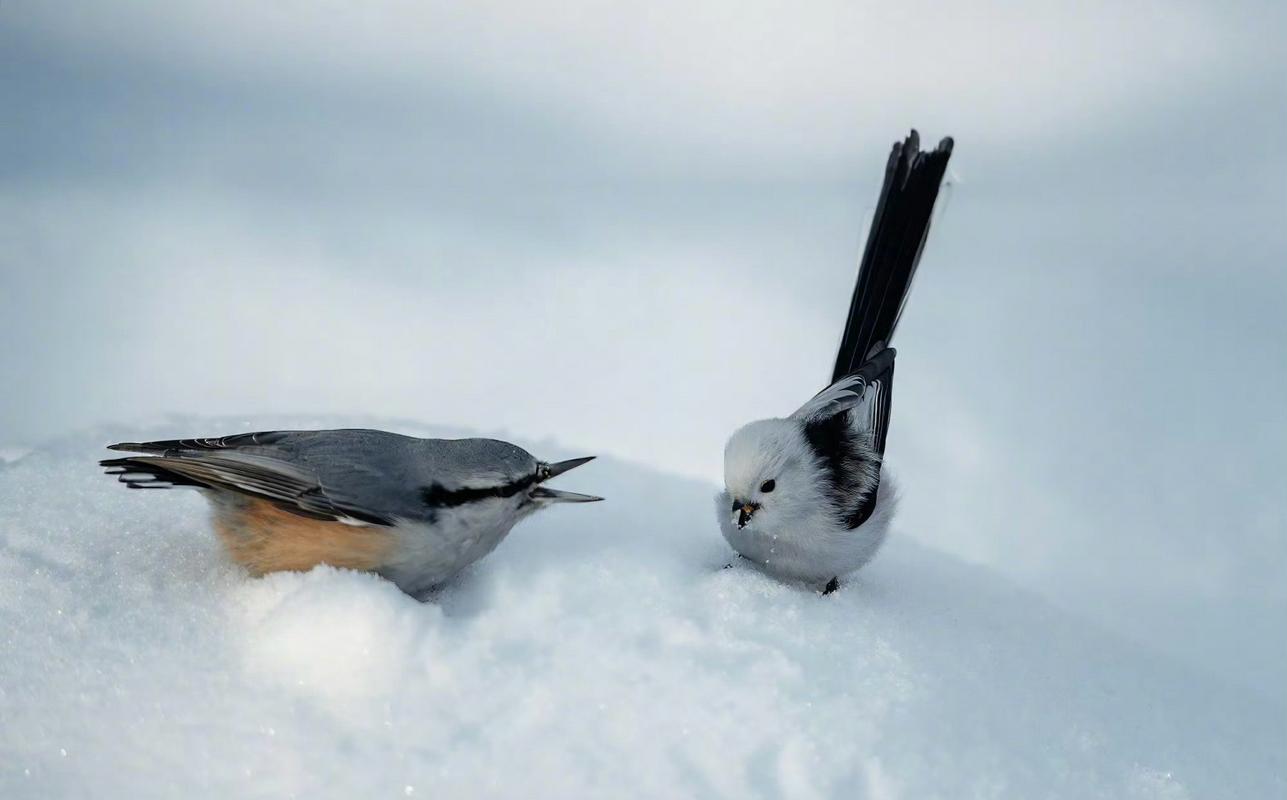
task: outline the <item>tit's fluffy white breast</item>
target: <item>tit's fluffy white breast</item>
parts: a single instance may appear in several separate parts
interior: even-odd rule
[[[877,505],[872,515],[858,528],[848,529],[833,511],[819,504],[807,509],[797,507],[782,515],[756,515],[745,528],[739,528],[729,512],[731,501],[727,490],[717,496],[717,511],[721,532],[732,548],[769,574],[791,579],[822,582],[854,572],[871,560],[885,540],[897,505],[897,489],[887,470],[882,470],[881,483],[877,491]]]

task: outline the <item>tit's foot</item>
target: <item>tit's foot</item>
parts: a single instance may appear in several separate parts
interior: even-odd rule
[[[833,577],[825,586],[822,592],[823,596],[829,595],[838,590],[839,586],[838,577]]]

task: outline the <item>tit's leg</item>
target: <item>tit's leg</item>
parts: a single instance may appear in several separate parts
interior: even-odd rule
[[[724,565],[721,569],[729,569],[734,568],[735,562],[731,561]],[[739,559],[746,560],[746,557],[740,554],[736,554],[736,558]]]
[[[823,596],[829,595],[838,590],[839,586],[838,577],[833,577],[825,586],[822,592]]]

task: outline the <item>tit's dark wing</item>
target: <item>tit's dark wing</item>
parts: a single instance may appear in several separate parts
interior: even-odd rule
[[[822,461],[828,474],[830,499],[841,512],[849,528],[856,528],[868,519],[875,510],[881,465],[889,423],[892,397],[892,382],[896,352],[893,348],[884,348],[853,373],[822,392],[801,410],[809,413],[796,412],[810,446]],[[827,402],[817,403],[818,398],[824,398]]]
[[[286,510],[302,516],[358,524],[392,525],[394,520],[389,511],[398,504],[383,496],[390,492],[386,481],[381,486],[382,468],[369,462],[361,448],[349,447],[347,456],[341,449],[327,473],[344,474],[344,481],[329,480],[301,456],[301,449],[311,439],[329,434],[343,436],[343,431],[271,431],[212,438],[112,444],[108,449],[141,452],[145,455],[103,460],[99,463],[130,488],[163,488],[189,486],[231,491],[267,500]]]
[[[896,351],[892,348],[885,348],[864,364],[859,372],[866,380],[866,389],[860,411],[862,418],[860,425],[866,430],[870,445],[877,455],[883,457],[892,409],[893,382]]]

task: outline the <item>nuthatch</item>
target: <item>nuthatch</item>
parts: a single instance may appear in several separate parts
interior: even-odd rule
[[[421,439],[375,430],[346,430],[250,432],[221,438],[188,439],[111,445],[109,449],[145,454],[101,461],[101,465],[131,488],[196,487],[212,502],[215,529],[234,560],[256,575],[283,570],[305,570],[322,563],[378,573],[413,595],[436,587],[493,550],[519,520],[550,504],[592,502],[603,498],[545,487],[545,482],[592,459],[582,458],[547,464],[508,442],[486,439]]]

